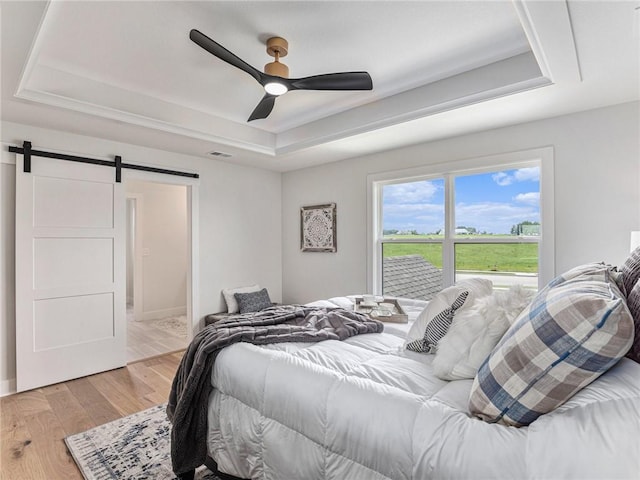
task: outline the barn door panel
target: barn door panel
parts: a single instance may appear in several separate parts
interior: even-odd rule
[[[125,263],[124,240],[125,218],[124,192],[122,184],[114,182],[114,170],[101,166],[37,157],[31,157],[31,172],[25,173],[22,168],[23,156],[17,154],[16,183],[16,336],[17,390],[22,391],[119,367],[126,365]]]

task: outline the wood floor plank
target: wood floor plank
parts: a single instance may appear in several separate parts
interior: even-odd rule
[[[147,403],[142,403],[140,399],[121,390],[121,386],[110,377],[103,374],[95,376],[89,377],[89,380],[93,385],[115,408],[120,414],[120,416],[126,416],[146,408]]]
[[[0,398],[1,434],[0,479],[5,480],[28,479],[42,479],[46,478],[36,447],[32,444],[32,437],[26,425],[24,416],[18,407],[16,399],[12,397]]]
[[[58,419],[66,435],[69,435],[87,430],[95,425],[84,408],[70,390],[66,387],[45,396],[51,406],[53,412]]]
[[[66,384],[69,390],[83,407],[92,421],[94,426],[101,425],[120,418],[122,415],[105,396],[100,393],[91,382],[88,377],[86,377],[66,382]]]
[[[53,480],[60,479],[81,480],[82,476],[67,450],[63,440],[65,436],[91,428],[166,401],[169,393],[173,373],[177,368],[183,353],[179,352],[141,362],[133,366],[115,370],[27,392],[16,394],[0,399],[1,434],[0,443],[0,480]]]
[[[170,382],[172,381],[175,375],[177,368],[173,363],[173,359],[169,360],[169,357],[165,356],[160,358],[160,362],[150,367],[154,371],[161,375]]]
[[[174,331],[163,329],[156,326],[158,321],[145,321],[139,322],[130,319],[128,314],[127,327],[127,358],[128,362],[136,361],[178,350],[184,350],[188,343],[186,335],[181,335]]]
[[[127,366],[132,376],[136,377],[140,381],[142,381],[152,389],[153,393],[166,388],[167,381],[146,365],[138,363]]]
[[[41,389],[37,389],[21,393],[20,398],[19,407],[24,416],[28,416],[37,414],[51,409],[51,408],[44,394]]]
[[[82,480],[83,478],[78,469],[64,442],[65,432],[60,423],[57,417],[52,410],[46,410],[30,416],[25,419],[27,427],[32,436],[32,443],[38,452],[38,458],[49,478],[71,480]]]

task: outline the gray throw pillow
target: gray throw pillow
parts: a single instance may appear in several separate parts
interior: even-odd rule
[[[627,305],[631,313],[634,320],[634,328],[635,332],[634,341],[631,348],[626,356],[640,364],[640,283],[636,283],[632,290],[627,295]]]
[[[239,311],[241,314],[260,311],[273,305],[272,304],[267,289],[264,288],[256,292],[240,293],[235,293],[234,295],[239,307]]]
[[[640,247],[638,247],[628,257],[620,268],[625,290],[624,294],[629,295],[640,278]]]

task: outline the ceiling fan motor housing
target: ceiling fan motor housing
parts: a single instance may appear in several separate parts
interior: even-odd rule
[[[284,78],[289,78],[289,70],[287,65],[279,62],[279,58],[288,55],[288,43],[284,38],[278,37],[270,37],[266,43],[266,51],[270,56],[275,57],[275,61],[265,65],[264,72],[269,75],[278,76]]]
[[[264,72],[269,75],[276,76],[283,78],[289,78],[289,71],[288,66],[279,62],[275,61],[270,63],[269,63],[264,66]]]

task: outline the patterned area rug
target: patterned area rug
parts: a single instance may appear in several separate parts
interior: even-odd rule
[[[186,318],[185,314],[180,316],[166,317],[166,318],[150,320],[144,320],[139,323],[147,324],[154,327],[162,330],[174,335],[178,337],[186,337],[187,330],[186,327]]]
[[[177,336],[186,337],[187,330],[186,329],[186,315],[182,315],[180,316],[170,317],[152,321],[156,327],[166,331],[172,333]]]
[[[165,414],[166,405],[160,405],[65,438],[68,448],[86,480],[172,480],[176,478],[171,469],[170,448],[170,424]],[[196,480],[221,480],[207,469],[196,472]]]

